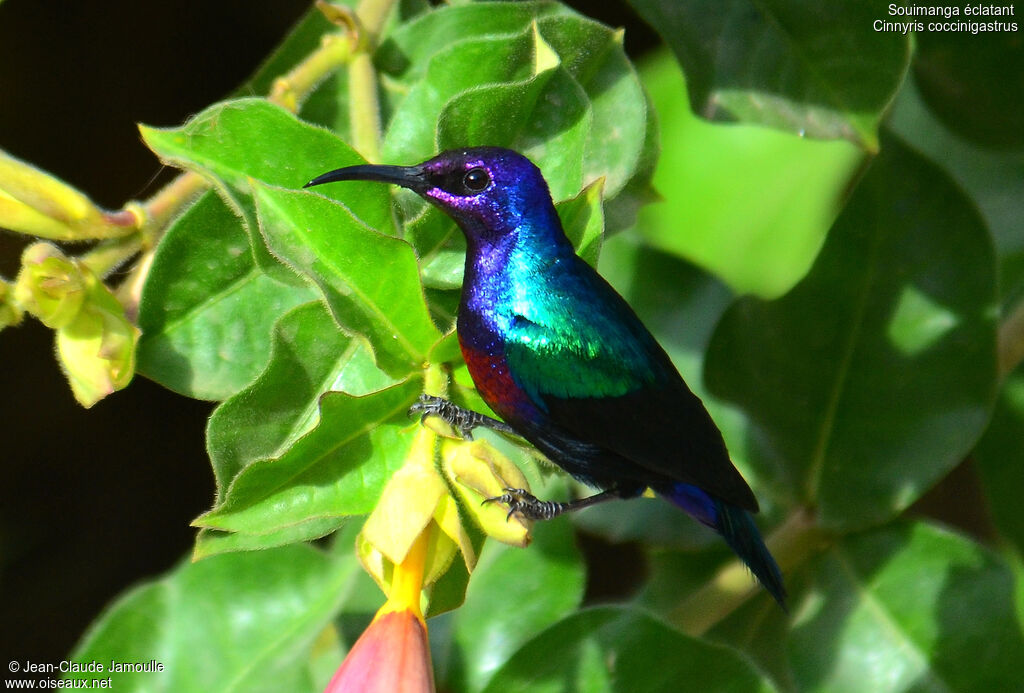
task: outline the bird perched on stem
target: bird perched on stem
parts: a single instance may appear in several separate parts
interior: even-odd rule
[[[758,510],[757,499],[731,462],[721,434],[699,399],[691,392],[664,351],[622,297],[578,255],[565,235],[541,171],[524,156],[505,148],[481,147],[448,151],[416,166],[357,165],[332,171],[310,181],[306,187],[338,181],[364,180],[395,184],[411,190],[441,208],[458,223],[467,240],[464,280],[457,322],[459,345],[480,396],[503,421],[462,409],[445,400],[425,396],[413,410],[441,416],[463,432],[480,425],[522,436],[572,476],[602,492],[569,502],[541,501],[522,489],[510,489],[493,499],[532,519],[545,519],[613,498],[632,498],[650,488],[718,532],[781,606],[786,601],[782,576],[750,514]]]

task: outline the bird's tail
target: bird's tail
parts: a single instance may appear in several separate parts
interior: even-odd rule
[[[699,521],[720,533],[727,543],[784,610],[786,593],[781,572],[763,540],[759,530],[748,512],[738,507],[718,499],[691,484],[678,483],[654,487],[656,491]]]

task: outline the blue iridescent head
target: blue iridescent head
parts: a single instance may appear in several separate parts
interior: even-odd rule
[[[313,179],[305,187],[344,180],[367,180],[396,184],[411,190],[440,207],[456,221],[470,241],[492,240],[527,224],[542,225],[557,224],[557,218],[547,185],[539,169],[526,157],[512,150],[496,147],[478,147],[446,151],[419,165],[409,166],[358,165],[335,170]]]

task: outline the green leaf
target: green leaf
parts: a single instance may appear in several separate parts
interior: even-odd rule
[[[201,528],[197,534],[192,555],[193,560],[199,560],[224,553],[263,550],[300,543],[312,539],[326,536],[344,527],[344,520],[340,521],[334,517],[327,518],[315,518],[268,532],[259,534],[246,534],[205,528]]]
[[[287,111],[262,99],[239,99],[213,105],[194,117],[183,127],[171,129],[141,128],[145,142],[168,163],[200,172],[213,178],[219,189],[226,189],[231,200],[238,194],[251,194],[251,181],[289,188],[299,188],[320,173],[342,166],[365,163],[350,147],[327,131],[303,122]],[[355,196],[341,186],[322,191],[325,196],[345,202],[353,214],[370,227],[383,231],[391,231],[389,198],[386,188],[368,189]]]
[[[465,257],[465,238],[452,219],[432,205],[421,206],[418,215],[407,220],[404,225],[404,238],[414,246],[420,264],[422,280],[426,288],[449,290],[461,288]]]
[[[894,517],[961,460],[982,431],[995,395],[995,278],[992,244],[977,213],[953,183],[894,139],[889,138],[834,226],[810,274],[784,297],[772,302],[749,298],[738,301],[721,319],[710,346],[704,374],[710,391],[740,404],[752,419],[749,437],[763,475],[774,477],[776,491],[791,503],[803,502],[819,509],[822,525],[831,528],[859,528]]]
[[[342,334],[323,304],[317,300],[297,307],[283,317],[275,327],[273,349],[269,365],[257,380],[215,410],[207,426],[207,446],[217,482],[218,492],[222,493],[238,472],[254,460],[282,455],[296,440],[315,426],[319,418],[319,397],[330,389],[360,396],[395,383],[374,366],[372,358],[364,343]]]
[[[993,520],[1001,532],[1014,543],[1018,552],[1024,554],[1024,515],[1020,512],[1021,492],[1024,487],[1024,446],[1020,445],[1024,437],[1024,368],[1019,368],[1005,380],[989,427],[972,454],[977,462],[983,486]]]
[[[393,117],[382,145],[382,158],[387,161],[422,161],[436,153],[435,134],[439,114],[449,100],[462,92],[480,85],[522,80],[531,76],[534,48],[533,33],[528,26],[511,36],[466,39],[448,44],[431,59],[423,79],[412,87]],[[487,140],[488,134],[482,140],[461,142],[455,146],[479,145],[485,143],[504,144]]]
[[[598,180],[583,189],[576,197],[560,202],[556,206],[564,231],[580,256],[593,266],[597,266],[604,230],[604,217],[602,203],[603,181]]]
[[[369,230],[347,209],[316,194],[257,186],[256,193],[261,230],[271,251],[296,271],[308,277],[321,290],[336,321],[348,332],[365,337],[373,350],[378,366],[393,377],[400,378],[421,367],[431,347],[441,336],[429,317],[413,248],[404,241]],[[354,187],[371,188],[384,186],[365,185]]]
[[[159,244],[142,292],[138,320],[143,333],[138,345],[138,371],[172,390],[192,397],[215,400],[226,399],[252,381],[266,363],[270,352],[271,329],[277,318],[297,304],[312,299],[315,294],[309,287],[282,284],[261,271],[254,263],[240,219],[215,195],[208,192],[174,222]]]
[[[489,141],[521,152],[533,161],[543,172],[553,199],[560,200],[576,194],[584,183],[583,175],[586,138],[590,125],[585,95],[577,83],[563,70],[552,68],[521,82],[485,86],[461,93],[448,102],[439,117],[438,134],[438,148],[450,148],[462,141],[479,144]]]
[[[185,560],[162,578],[131,590],[113,603],[88,632],[69,658],[79,662],[97,661],[109,667],[111,662],[160,663],[162,672],[110,673],[113,689],[120,691],[312,691],[321,689],[325,681],[310,670],[310,650],[331,619],[356,571],[357,562],[327,555],[308,546],[295,546],[267,551],[219,556],[194,563]],[[94,678],[94,673],[69,676],[73,679]]]
[[[805,275],[838,213],[852,179],[863,159],[863,153],[847,141],[816,141],[751,125],[709,123],[692,114],[685,99],[686,85],[677,66],[665,51],[642,63],[641,74],[659,116],[664,145],[652,182],[663,198],[641,209],[636,224],[649,243],[692,261],[720,277],[739,293],[751,292],[769,298],[783,294]]]
[[[609,198],[615,198],[638,169],[645,145],[648,117],[646,96],[636,71],[624,52],[622,30],[613,30],[597,22],[576,16],[543,17],[538,23],[541,34],[559,58],[562,66],[579,86],[585,96],[588,107],[589,130],[585,144],[583,182],[588,186],[600,177],[604,177],[604,195]],[[552,143],[544,149],[534,148],[534,155],[541,160],[558,158]],[[556,95],[544,95],[549,99]]]
[[[508,35],[518,33],[536,19],[553,14],[569,12],[564,6],[554,2],[483,2],[443,7],[428,12],[390,32],[374,56],[377,67],[402,84],[407,85],[422,79],[434,55],[448,48],[454,41],[475,37]],[[399,100],[405,96],[404,89],[394,88],[389,95]]]
[[[166,163],[197,172],[209,179],[216,189],[244,220],[257,266],[280,281],[294,283],[300,281],[268,253],[258,232],[251,199],[253,181],[296,189],[323,172],[344,166],[365,163],[357,153],[326,130],[300,121],[292,114],[262,99],[239,99],[212,105],[180,128],[166,129],[140,128],[144,140]],[[353,215],[372,228],[393,234],[389,192],[383,185],[354,194],[349,186],[333,186],[320,194],[347,202]]]
[[[739,655],[726,648],[687,637],[642,611],[613,607],[604,607],[585,610],[569,616],[532,639],[504,664],[491,680],[485,691],[527,690],[537,693],[561,691],[613,691],[678,692],[696,681],[702,691],[768,692],[776,690],[769,680],[761,675]]]
[[[489,542],[472,576],[464,604],[452,616],[452,639],[460,654],[450,662],[446,677],[449,689],[477,691],[483,689],[494,672],[530,637],[573,612],[582,598],[585,585],[584,567],[573,539],[572,528],[566,517],[535,526],[534,541],[525,549],[513,548],[493,541]]]
[[[346,517],[368,513],[374,506],[391,474],[402,465],[413,440],[407,411],[421,391],[422,381],[414,378],[390,387],[361,397],[330,391],[320,398],[320,421],[318,426],[297,441],[278,457],[265,458],[248,464],[234,478],[214,509],[197,518],[193,524],[200,527],[256,535],[269,535],[303,523],[318,532],[300,538],[307,539],[322,536],[324,524],[312,520],[336,519],[335,528],[341,525]]]
[[[985,146],[1004,149],[1017,148],[1024,144],[1024,57],[1018,31],[1019,19],[1012,15],[990,16],[966,15],[952,19],[973,24],[1001,22],[1005,28],[982,34],[956,31],[916,31],[914,74],[924,100],[948,128],[960,135]],[[1012,12],[1014,5],[985,5],[984,8],[994,7]]]
[[[870,151],[878,149],[878,124],[904,77],[910,58],[909,36],[897,32],[873,31],[873,21],[888,19],[884,5],[853,0],[809,4],[798,0],[726,0],[710,3],[699,0],[629,0],[635,9],[669,44],[687,75],[693,111],[705,118],[762,124],[817,138],[845,138]]]
[[[555,200],[576,195],[582,186],[604,176],[606,197],[614,197],[636,175],[649,148],[646,101],[639,81],[622,49],[620,33],[550,3],[496,4],[443,7],[398,30],[379,50],[376,62],[394,78],[394,108],[381,153],[387,161],[420,161],[443,149],[486,144],[511,147],[530,157],[544,171]],[[496,16],[484,18],[479,15],[483,7]],[[440,39],[440,26],[447,31]]]
[[[977,146],[962,139],[936,118],[921,99],[915,80],[909,80],[893,107],[890,125],[906,142],[926,155],[948,172],[970,196],[983,216],[994,239],[1000,263],[1000,291],[1004,306],[1009,306],[1024,297],[1024,226],[1019,222],[1024,215],[1024,151],[994,150]]]
[[[844,691],[935,691],[980,692],[1024,689],[1024,673],[1018,663],[1024,659],[1024,641],[1014,613],[1013,578],[1009,568],[986,550],[963,537],[923,524],[901,525],[854,536],[833,547],[814,564],[809,595],[794,608],[793,625],[788,651],[797,690],[836,693]]]

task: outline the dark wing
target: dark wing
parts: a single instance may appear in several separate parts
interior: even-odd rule
[[[547,410],[551,423],[582,440],[614,452],[652,475],[693,484],[732,504],[756,512],[758,505],[752,491],[730,461],[722,436],[700,400],[690,391],[668,357],[625,302],[596,272],[582,278],[586,285],[569,287],[571,294],[553,303],[573,315],[534,312],[514,315],[514,327],[504,347],[512,376],[537,404]]]

